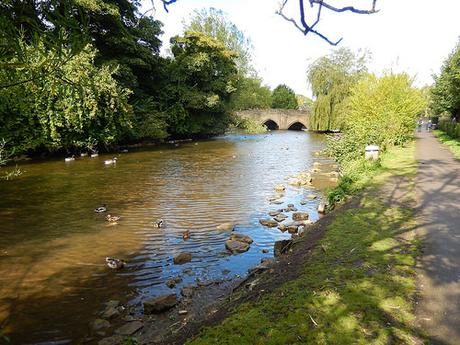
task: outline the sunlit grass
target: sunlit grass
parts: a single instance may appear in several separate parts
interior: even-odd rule
[[[381,184],[390,176],[401,175],[410,180],[415,175],[414,145],[405,148],[392,150],[382,159],[381,166],[366,178],[371,185],[362,196],[357,207],[340,210],[318,246],[313,251],[310,260],[304,264],[303,271],[299,277],[264,295],[258,301],[242,304],[218,326],[207,328],[194,340],[189,340],[190,344],[388,344],[412,344],[421,339],[412,323],[414,317],[412,300],[415,290],[414,266],[418,248],[414,235],[414,213],[411,203],[413,199],[412,183],[406,183],[404,197],[408,207],[396,207],[388,202],[381,191]]]
[[[454,155],[457,159],[460,159],[460,141],[457,139],[452,138],[449,136],[444,132],[440,130],[435,130],[433,131],[435,135],[441,142],[442,143],[449,147],[449,148]]]

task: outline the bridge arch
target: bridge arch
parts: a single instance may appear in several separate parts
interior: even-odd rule
[[[299,131],[307,128],[306,125],[303,124],[302,121],[299,121],[297,120],[288,125],[288,130],[294,130]]]
[[[279,128],[279,127],[278,123],[271,119],[267,119],[262,123],[268,128],[266,129],[273,130],[278,130]]]

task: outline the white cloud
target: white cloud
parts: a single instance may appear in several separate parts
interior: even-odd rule
[[[457,17],[460,12],[460,2],[448,0],[378,0],[380,12],[372,15],[359,15],[347,13],[337,14],[325,14],[317,29],[332,39],[343,37],[342,45],[353,49],[366,48],[371,51],[373,58],[370,67],[372,71],[379,73],[384,70],[405,71],[416,77],[417,85],[424,85],[432,83],[432,74],[439,72],[442,62],[455,46],[458,38]],[[158,2],[155,17],[164,23],[164,48],[169,47],[169,38],[182,32],[182,21],[188,18],[194,9],[213,7],[223,10],[236,25],[252,40],[254,47],[254,64],[265,82],[273,88],[282,83],[286,83],[298,93],[310,95],[306,79],[306,69],[310,61],[330,52],[333,48],[321,39],[313,35],[304,36],[290,24],[275,14],[279,1],[275,0],[178,0],[175,4],[169,5],[169,13],[165,12]],[[291,6],[287,9],[292,17],[298,15],[295,0],[290,0]],[[362,6],[371,1],[351,1],[347,2]],[[144,7],[152,6],[150,1],[144,1]]]

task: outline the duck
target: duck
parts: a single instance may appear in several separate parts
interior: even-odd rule
[[[108,214],[105,219],[107,219],[105,220],[111,223],[115,223],[121,219],[121,217],[119,216],[113,216],[109,214]]]
[[[108,267],[112,269],[123,269],[126,264],[126,262],[120,259],[110,257],[106,257],[105,260]]]
[[[94,212],[98,213],[102,213],[107,211],[107,207],[105,203],[103,206],[98,207],[94,209]]]
[[[183,239],[184,240],[188,240],[190,237],[190,232],[191,231],[187,230],[185,232],[184,231],[182,235]]]
[[[163,219],[159,219],[155,221],[153,221],[153,226],[156,228],[160,228],[164,227],[165,224],[164,223]]]
[[[109,160],[105,160],[104,163],[105,165],[109,165],[116,164],[117,159],[115,156],[114,158]]]
[[[65,158],[65,162],[75,161],[73,160],[75,160],[75,156],[73,154],[71,157],[67,157]]]
[[[80,156],[83,157],[87,157],[88,155],[88,153],[80,153]]]
[[[96,152],[92,153],[91,153],[90,157],[93,158],[98,157],[98,153]]]

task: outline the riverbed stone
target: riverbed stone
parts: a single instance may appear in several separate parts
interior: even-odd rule
[[[283,232],[287,231],[287,226],[284,224],[279,224],[278,227],[279,230]]]
[[[170,288],[174,288],[176,285],[177,284],[175,280],[173,279],[168,279],[165,283],[166,286]]]
[[[317,209],[318,213],[325,214],[326,212],[326,203],[324,202],[320,202],[320,204],[319,204]]]
[[[283,204],[284,201],[281,199],[276,199],[274,200],[273,200],[269,203],[274,204],[278,205]]]
[[[138,331],[143,327],[143,323],[139,321],[134,321],[126,324],[115,330],[115,333],[126,336],[128,336],[132,335]]]
[[[275,191],[280,192],[286,191],[285,190],[285,186],[281,184],[279,184],[275,186]]]
[[[288,216],[284,215],[286,214],[281,213],[279,214],[273,218],[276,222],[281,222],[288,218]]]
[[[293,241],[289,239],[288,240],[284,240],[276,241],[274,245],[274,255],[275,257],[279,256],[284,253],[288,251],[291,246]]]
[[[268,214],[272,217],[274,217],[280,214],[282,212],[278,211],[270,211]]]
[[[249,251],[250,244],[248,243],[236,240],[232,240],[230,239],[226,241],[225,242],[225,247],[233,254],[242,253],[247,251],[248,249]]]
[[[106,320],[98,318],[98,319],[93,320],[90,325],[90,326],[92,330],[97,332],[98,331],[103,330],[110,327],[111,326],[110,322],[109,322]]]
[[[301,184],[301,180],[297,178],[292,178],[288,180],[288,184],[294,186],[300,186]]]
[[[125,338],[119,335],[113,335],[113,336],[101,339],[97,344],[100,345],[118,345],[123,344],[124,339]]]
[[[111,319],[116,317],[119,316],[120,313],[118,309],[114,307],[110,306],[108,308],[107,306],[103,312],[102,311],[101,317],[104,319]]]
[[[174,307],[177,303],[177,298],[176,294],[170,294],[161,296],[143,302],[144,310],[144,314],[151,314],[160,313],[164,311],[168,310]]]
[[[278,226],[278,222],[274,221],[276,220],[268,219],[260,219],[259,222],[261,225],[269,227],[276,227]]]
[[[307,220],[309,218],[309,214],[305,212],[296,212],[292,214],[292,218],[294,221],[298,221]]]
[[[235,224],[231,222],[226,222],[221,224],[216,227],[217,230],[226,231],[233,231],[235,226]]]
[[[312,200],[317,198],[317,195],[313,194],[309,194],[308,196],[307,194],[307,198]]]
[[[254,242],[253,241],[252,238],[246,235],[237,233],[233,233],[230,237],[229,240],[233,240],[243,242],[250,244]]]
[[[192,257],[192,254],[189,252],[184,252],[177,255],[173,258],[174,264],[183,264],[191,261]]]
[[[181,295],[186,298],[191,298],[193,296],[194,290],[194,286],[190,285],[186,286],[181,289]]]
[[[297,233],[298,229],[298,225],[291,225],[287,226],[287,231],[292,234],[293,234]]]

